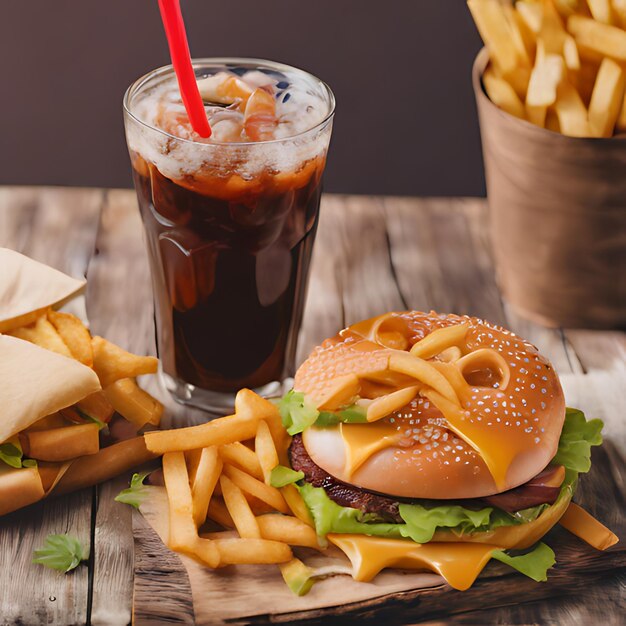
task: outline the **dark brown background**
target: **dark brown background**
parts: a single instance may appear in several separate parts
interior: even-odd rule
[[[337,192],[425,195],[482,195],[484,190],[478,128],[471,86],[471,63],[481,44],[463,0],[237,0],[182,0],[193,55],[198,56],[254,56],[277,60],[307,69],[327,81],[336,93],[338,108],[326,189]],[[36,184],[130,186],[129,166],[123,136],[121,100],[126,87],[138,76],[169,61],[156,0],[4,0],[0,20],[0,54],[2,73],[0,184]]]

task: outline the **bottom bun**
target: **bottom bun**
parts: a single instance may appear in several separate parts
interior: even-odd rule
[[[513,526],[505,526],[489,531],[464,535],[457,535],[450,531],[436,531],[431,542],[465,542],[490,544],[505,549],[525,549],[530,547],[542,538],[552,527],[556,525],[567,509],[573,496],[574,488],[568,487],[567,492],[561,495],[557,501],[531,522]]]

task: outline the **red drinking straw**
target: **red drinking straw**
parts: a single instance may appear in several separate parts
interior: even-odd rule
[[[180,6],[180,0],[159,0],[160,11],[169,47],[172,62],[177,78],[183,102],[193,129],[202,137],[207,138],[211,136],[212,131],[206,115],[203,103],[200,95],[191,61],[190,52]]]

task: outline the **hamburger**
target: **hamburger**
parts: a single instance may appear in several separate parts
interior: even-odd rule
[[[566,408],[560,381],[550,362],[531,344],[503,328],[473,317],[411,311],[384,315],[352,325],[316,347],[296,373],[294,387],[279,403],[283,424],[292,438],[287,455],[290,467],[281,472],[281,484],[295,483],[309,510],[320,538],[337,546],[351,559],[356,580],[369,580],[385,567],[429,569],[440,573],[454,588],[467,589],[490,559],[495,558],[540,581],[555,562],[554,552],[540,539],[558,522],[601,550],[617,542],[616,536],[572,502],[579,474],[590,470],[590,446],[601,445],[601,420],[586,420],[581,411]]]

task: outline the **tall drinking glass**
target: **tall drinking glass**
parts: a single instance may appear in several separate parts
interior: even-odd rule
[[[283,379],[293,374],[296,344],[303,312],[311,256],[318,220],[322,178],[332,127],[335,98],[326,84],[304,71],[276,63],[252,59],[203,59],[194,61],[195,72],[213,132],[209,139],[202,139],[191,129],[171,66],[158,69],[137,80],[127,91],[124,102],[126,136],[146,239],[152,272],[158,349],[167,388],[177,400],[215,412],[232,408],[235,391],[246,386],[268,396],[279,392]]]

